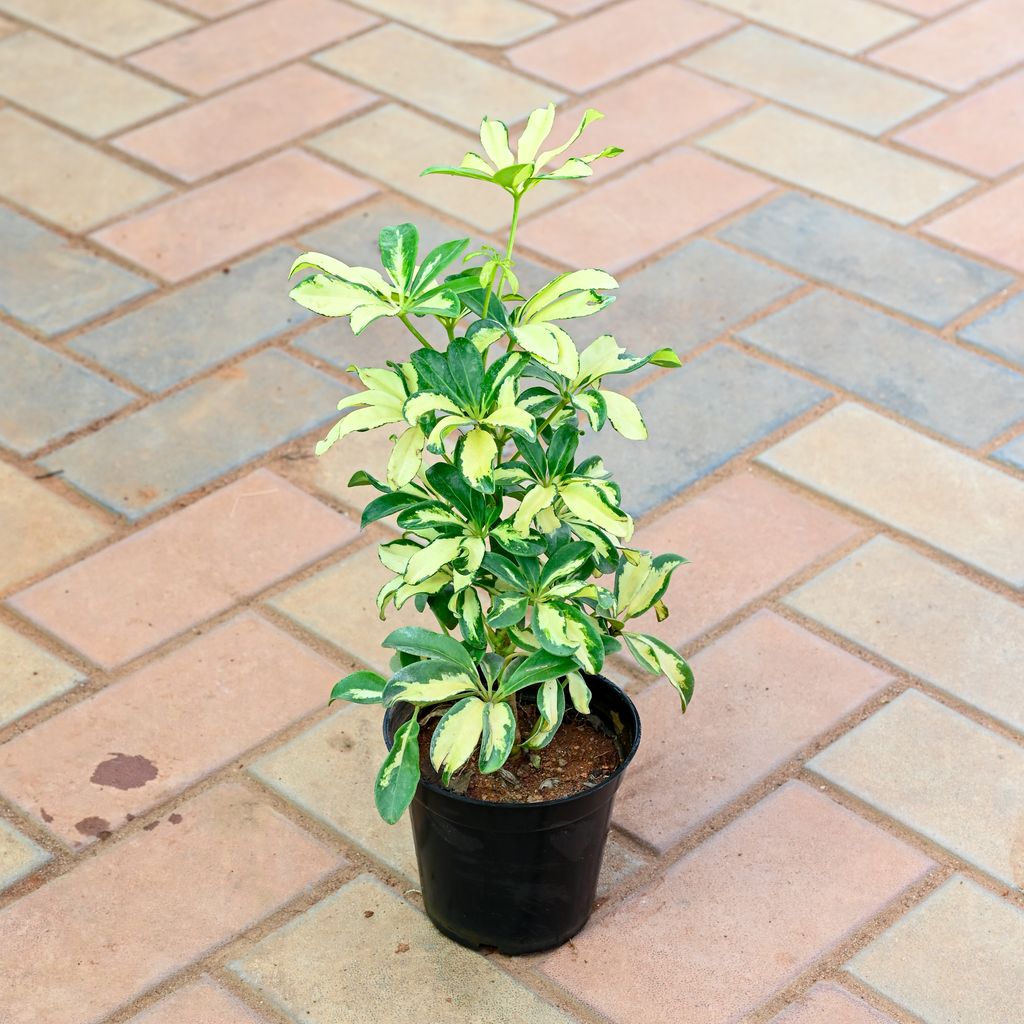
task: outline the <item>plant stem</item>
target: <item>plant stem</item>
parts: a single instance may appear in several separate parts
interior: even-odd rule
[[[406,327],[418,340],[423,347],[433,350],[435,348],[410,321],[407,314],[399,314],[399,318]]]
[[[522,196],[518,193],[512,193],[513,199],[513,210],[505,256],[506,262],[511,260],[519,218],[520,206]],[[506,267],[500,266],[496,283],[492,281],[488,288],[482,308],[482,320],[486,317],[492,290],[496,291],[500,300],[500,291]]]

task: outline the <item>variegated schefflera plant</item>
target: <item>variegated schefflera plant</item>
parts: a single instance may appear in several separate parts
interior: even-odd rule
[[[412,706],[412,714],[397,730],[374,787],[381,817],[394,823],[411,801],[420,778],[419,731],[425,720],[437,715],[429,759],[445,785],[474,758],[481,773],[498,772],[513,755],[535,756],[556,734],[569,703],[581,714],[590,713],[587,676],[601,672],[606,657],[624,644],[642,670],[667,676],[678,690],[684,711],[693,693],[693,674],[684,659],[661,639],[635,630],[631,621],[653,609],[660,620],[668,614],[662,599],[672,573],[685,559],[629,547],[635,524],[622,507],[620,491],[598,456],[578,457],[581,427],[610,428],[637,442],[648,436],[639,408],[606,381],[646,366],[679,367],[677,355],[666,347],[644,356],[628,354],[610,335],[599,336],[580,351],[563,323],[591,317],[611,302],[616,279],[598,268],[560,274],[529,298],[520,295],[512,255],[523,196],[544,182],[589,177],[593,162],[622,152],[615,147],[550,166],[602,114],[589,109],[567,143],[540,153],[556,115],[553,105],[533,111],[513,153],[505,123],[484,118],[480,137],[485,156],[469,152],[459,167],[433,166],[422,172],[475,179],[504,190],[512,199],[512,217],[505,251],[487,247],[465,256],[468,239],[451,240],[420,256],[418,231],[411,223],[383,228],[378,238],[383,273],[310,251],[296,260],[290,272],[308,271],[290,293],[299,304],[323,316],[347,317],[356,336],[383,316],[400,319],[418,346],[407,361],[380,368],[352,367],[365,388],[337,405],[345,414],[316,446],[318,456],[355,430],[392,429],[393,448],[382,479],[361,470],[349,481],[381,492],[364,509],[362,525],[394,517],[402,536],[379,545],[379,559],[393,575],[377,595],[380,615],[413,601],[420,611],[434,614],[439,630],[403,626],[382,641],[395,652],[389,680],[369,671],[356,672],[337,683],[330,699]],[[516,705],[525,698],[537,702],[533,727],[520,730]]]

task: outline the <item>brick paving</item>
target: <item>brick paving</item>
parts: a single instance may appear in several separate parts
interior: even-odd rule
[[[1024,123],[1024,25],[1019,0],[380,0],[0,0],[0,788],[0,1024],[336,1024],[434,1019],[455,1024],[1017,1024],[1024,999]],[[402,357],[407,343],[388,321],[355,338],[286,300],[290,257],[308,247],[367,262],[380,224],[416,220],[430,244],[455,235],[497,242],[509,209],[483,188],[418,172],[463,153],[483,112],[515,122],[548,98],[561,101],[560,127],[589,105],[607,112],[578,153],[620,143],[628,152],[581,185],[557,184],[523,208],[521,272],[527,289],[572,265],[600,265],[620,276],[623,294],[601,324],[637,352],[672,344],[685,366],[623,381],[653,427],[648,446],[599,438],[639,519],[638,542],[691,557],[667,594],[673,616],[653,629],[693,657],[701,691],[679,729],[671,693],[612,660],[645,715],[645,741],[619,797],[593,921],[570,947],[521,961],[470,953],[440,938],[422,915],[408,823],[387,828],[373,810],[370,783],[381,748],[377,709],[324,707],[328,683],[356,666],[385,667],[373,597],[382,570],[356,521],[367,494],[344,486],[353,469],[382,465],[385,436],[354,435],[320,461],[311,448],[335,401],[354,387],[347,366]]]

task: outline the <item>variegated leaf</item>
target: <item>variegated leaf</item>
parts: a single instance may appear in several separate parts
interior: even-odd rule
[[[329,700],[329,704],[337,700],[344,700],[356,703],[367,704],[382,703],[384,690],[387,684],[386,680],[375,672],[369,671],[357,671],[341,679],[332,689]]]
[[[484,709],[482,735],[480,743],[479,766],[481,773],[488,774],[495,772],[505,764],[514,746],[516,726],[515,715],[511,707],[506,701],[487,702]]]
[[[624,632],[622,636],[638,664],[650,671],[663,673],[675,687],[679,695],[683,712],[685,712],[694,690],[694,675],[688,663],[670,646],[658,638],[643,634]]]
[[[587,684],[579,672],[571,672],[566,677],[569,694],[574,707],[580,714],[586,715],[590,713],[590,706],[591,692]]]
[[[622,540],[628,540],[633,531],[633,523],[631,517],[611,504],[602,492],[594,483],[575,481],[559,486],[559,496],[574,516]]]
[[[414,663],[402,669],[390,679],[384,691],[384,703],[389,707],[399,701],[417,704],[432,704],[446,701],[477,691],[479,686],[475,671],[472,677],[463,667],[451,662],[438,660],[428,660]]]
[[[391,488],[400,489],[416,477],[423,465],[423,454],[426,438],[422,430],[416,425],[405,430],[397,440],[388,461],[387,472],[387,482]]]
[[[477,697],[466,697],[450,708],[440,720],[432,736],[430,751],[431,764],[440,773],[443,784],[447,787],[453,773],[463,766],[470,757],[480,741],[482,733],[485,702]]]
[[[648,436],[647,427],[638,407],[631,399],[616,392],[601,389],[600,393],[606,404],[608,419],[618,433],[630,440],[646,440]]]
[[[375,782],[374,797],[377,809],[382,818],[390,824],[396,823],[414,798],[420,777],[419,724],[414,716],[396,730],[391,749],[382,765]]]
[[[484,492],[493,491],[492,465],[497,455],[497,446],[493,436],[488,430],[478,427],[465,434],[456,449],[456,460],[459,469],[471,487]]]

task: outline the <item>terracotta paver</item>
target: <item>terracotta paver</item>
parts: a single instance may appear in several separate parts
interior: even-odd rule
[[[930,222],[926,229],[928,233],[941,240],[963,248],[991,261],[1010,267],[1018,272],[1024,272],[1024,244],[1021,237],[1024,220],[1022,205],[1024,198],[1024,176],[1018,176]]]
[[[120,56],[187,30],[197,24],[194,19],[151,0],[103,0],[85,5],[65,3],[61,0],[3,0],[0,9],[23,20],[109,56]]]
[[[876,62],[936,84],[941,88],[962,91],[1024,60],[1024,23],[1015,0],[979,0],[872,52],[871,56]]]
[[[772,614],[762,610],[697,655],[692,664],[702,683],[701,700],[688,709],[684,729],[673,718],[679,695],[665,680],[643,690],[636,700],[645,726],[640,750],[616,798],[615,823],[661,852],[739,795],[891,681],[891,677]],[[662,785],[666,777],[688,779],[685,801],[673,788]]]
[[[639,1013],[652,1024],[671,1024],[688,1019],[717,1024],[734,1021],[776,992],[831,947],[867,921],[929,870],[930,859],[800,783],[792,782],[777,791],[670,868],[656,882],[586,928],[574,941],[543,960],[544,973],[618,1024],[634,1020]]]
[[[896,140],[922,152],[961,166],[972,174],[997,177],[1024,162],[1024,71],[1003,78],[905,129],[895,136]]]
[[[92,138],[103,136],[155,115],[179,104],[183,97],[136,74],[37,32],[25,31],[0,40],[0,95],[32,111]]]
[[[848,968],[854,975],[927,1024],[990,1024],[995,1021],[1012,1021],[1019,1010],[1022,981],[1019,958],[1015,954],[1024,942],[1024,913],[964,877],[954,876],[920,905],[894,925],[851,961]],[[961,971],[966,962],[975,965],[972,971]]]
[[[893,35],[903,32],[917,24],[913,18],[869,0],[773,0],[767,3],[762,0],[711,0],[711,5],[843,53],[854,54]]]
[[[250,10],[243,10],[228,18],[143,51],[131,58],[131,63],[179,87],[201,94],[208,94],[372,26],[377,20],[372,16],[337,0],[271,0]]]
[[[299,150],[283,151],[186,194],[180,195],[126,220],[114,224],[94,234],[94,239],[114,252],[171,281],[179,281],[286,233],[291,227],[313,221],[368,197],[375,191],[374,186]]]
[[[537,39],[521,44],[508,52],[514,66],[578,92],[584,92],[725,31],[738,23],[733,18],[687,0],[627,0],[573,24],[557,28]],[[610,39],[615,39],[616,57],[614,63],[607,59],[607,46]]]
[[[0,0],[0,908],[1,1024],[396,1024],[431,1013],[441,1024],[1018,1024],[1024,976],[1018,951],[1024,628],[1024,16],[1015,0]],[[694,661],[695,700],[681,721],[671,689],[614,653],[605,670],[635,693],[644,721],[643,745],[621,788],[590,927],[559,952],[510,964],[449,945],[420,913],[410,824],[383,825],[370,788],[383,754],[379,707],[324,707],[330,683],[356,666],[389,672],[382,636],[400,624],[430,624],[409,605],[381,622],[373,598],[388,576],[374,549],[391,525],[358,538],[357,519],[375,490],[345,486],[357,468],[383,477],[391,428],[354,434],[320,459],[311,444],[357,383],[349,368],[407,359],[413,344],[399,321],[385,317],[360,335],[289,300],[286,269],[304,249],[375,267],[382,225],[419,224],[421,252],[455,237],[504,248],[512,203],[499,189],[420,171],[478,150],[481,116],[504,118],[515,141],[532,108],[559,103],[549,147],[564,141],[588,107],[605,112],[564,155],[625,147],[587,178],[531,189],[521,209],[515,270],[528,296],[562,270],[601,266],[620,280],[615,303],[598,317],[565,322],[580,349],[603,332],[637,355],[672,346],[684,363],[608,380],[641,404],[651,440],[586,435],[579,456],[603,455],[638,523],[633,544],[688,556],[665,595],[670,617],[638,623]]]
[[[5,463],[0,464],[0,587],[7,590],[30,577],[47,570],[106,537],[111,530],[97,516],[71,503],[56,493]]]
[[[81,1024],[100,1019],[289,901],[343,863],[340,858],[238,784],[227,784],[176,806],[173,817],[151,832],[140,832],[0,911],[0,929],[9,939],[0,950],[0,969],[8,987],[4,1005],[6,1024],[40,1024],[41,1020]],[[85,971],[80,966],[97,949],[104,951]],[[34,955],[24,955],[29,942]]]
[[[74,231],[83,231],[125,214],[134,208],[164,195],[168,190],[166,185],[149,175],[12,109],[0,110],[0,143],[6,155],[0,171],[0,194],[53,223]],[[73,176],[67,174],[67,166],[76,166],[80,172]]]
[[[10,599],[13,607],[101,665],[109,666],[125,662],[203,619],[231,606],[239,597],[259,590],[344,543],[355,534],[355,525],[266,470],[258,470],[140,532],[47,579]]]
[[[406,27],[386,25],[317,54],[317,62],[376,91],[389,94],[474,132],[478,131],[483,111],[510,122],[526,117],[530,111],[551,101],[560,102],[565,96],[547,86],[468,54]]]
[[[203,978],[174,992],[140,1014],[131,1018],[128,1024],[183,1024],[189,1022],[208,1024],[263,1024],[264,1018],[258,1016],[234,996],[208,978]]]
[[[645,622],[644,628],[672,643],[682,646],[814,561],[858,535],[856,525],[766,479],[740,474],[712,487],[699,496],[643,526],[634,539],[638,545],[654,550],[679,552],[691,561],[675,573],[664,598],[671,614],[663,623]]]
[[[26,637],[4,625],[0,625],[0,697],[0,726],[5,725],[38,706],[64,693],[83,679],[81,673],[55,656],[40,648]]]
[[[447,0],[442,4],[425,4],[418,0],[363,0],[362,6],[382,16],[391,17],[452,41],[475,43],[497,46],[508,45],[535,34],[556,24],[555,19],[532,5],[516,0],[490,0],[483,6],[476,0]]]
[[[805,995],[771,1020],[770,1024],[894,1024],[893,1019],[875,1009],[865,1002],[831,983],[817,983]]]
[[[768,194],[774,186],[769,181],[691,149],[680,147],[561,207],[533,218],[520,232],[521,243],[552,259],[574,266],[593,266],[615,273]],[[630,216],[598,216],[598,211],[618,210],[629,195]]]
[[[532,993],[487,960],[443,938],[425,918],[390,889],[370,877],[360,876],[310,910],[304,917],[276,931],[230,966],[241,978],[292,1020],[304,1020],[314,1024],[336,1024],[335,1008],[342,1006],[356,1019],[367,1024],[386,1024],[419,1016],[424,1005],[437,1005],[444,1021],[454,1024],[516,1024],[527,1019],[533,1024],[570,1024],[570,1018]],[[328,951],[344,947],[348,955],[338,961]]]
[[[377,591],[393,576],[379,561],[375,545],[369,545],[285,591],[270,601],[270,605],[313,633],[323,638],[378,672],[387,672],[390,654],[371,638],[404,625],[413,625],[420,621],[411,602],[396,612],[392,604],[388,610],[386,623],[380,620],[376,604]]]
[[[96,820],[105,821],[104,831],[113,831],[305,715],[325,705],[331,685],[345,672],[252,614],[244,613],[15,739],[0,748],[0,790],[70,846],[84,846],[97,838]],[[158,706],[159,716],[146,713]]]
[[[298,63],[224,92],[215,97],[120,136],[114,145],[184,181],[192,182],[232,166],[365,107],[376,99],[371,93]]]
[[[870,135],[878,135],[941,101],[945,96],[938,91],[757,27],[746,27],[700,48],[683,61],[685,66],[763,96]],[[808,89],[808,82],[814,82],[814,89]]]
[[[1024,585],[1024,537],[1015,526],[1024,495],[1024,482],[853,403],[845,403],[764,453],[758,460],[785,475],[911,535],[1016,586]],[[891,468],[888,474],[878,474],[879,458]]]
[[[877,537],[786,597],[787,605],[920,678],[973,705],[1024,733],[1024,703],[1021,692],[1019,666],[1024,654],[1024,609],[888,538]]]
[[[835,127],[777,107],[766,106],[700,139],[705,149],[815,193],[820,194],[901,225],[907,225],[973,187],[975,179]]]

